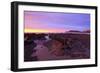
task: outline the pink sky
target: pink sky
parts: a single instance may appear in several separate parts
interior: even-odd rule
[[[39,12],[25,11],[24,14],[24,18],[25,32],[31,33],[33,33],[31,32],[36,33],[34,32],[39,33],[40,30],[40,33],[44,33],[42,32],[47,33],[51,32],[54,33],[58,33],[65,32],[71,30],[77,30],[81,31],[85,30],[90,29],[90,19],[89,21],[90,15],[88,14],[82,14],[68,13],[64,14],[66,13],[53,13],[47,12],[49,13],[45,12]]]

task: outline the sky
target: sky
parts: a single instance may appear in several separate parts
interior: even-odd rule
[[[25,30],[23,30],[27,33],[49,33],[47,32],[51,33],[49,32],[54,33],[63,33],[67,31],[74,30],[81,31],[90,30],[90,14],[76,13],[69,13],[53,12],[44,12],[28,11],[24,11],[24,24]]]

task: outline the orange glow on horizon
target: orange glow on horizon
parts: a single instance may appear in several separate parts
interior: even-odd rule
[[[27,33],[64,33],[64,30],[57,29],[59,30],[55,29],[25,29],[24,32]]]

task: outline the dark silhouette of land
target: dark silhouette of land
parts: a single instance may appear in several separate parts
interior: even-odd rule
[[[32,55],[31,57],[32,53],[34,53],[38,50],[33,49],[39,44],[37,44],[33,41],[37,40],[41,40],[39,41],[44,40],[48,40],[44,37],[46,36],[50,36],[49,37],[51,40],[56,37],[61,38],[63,39],[61,40],[63,40],[66,53],[71,57],[67,59],[86,59],[90,58],[90,31],[79,32],[77,31],[78,32],[74,31],[75,32],[71,31],[70,32],[62,33],[42,33],[38,34],[34,33],[24,33],[24,60],[25,62],[30,61],[38,61],[37,56],[32,57]]]

